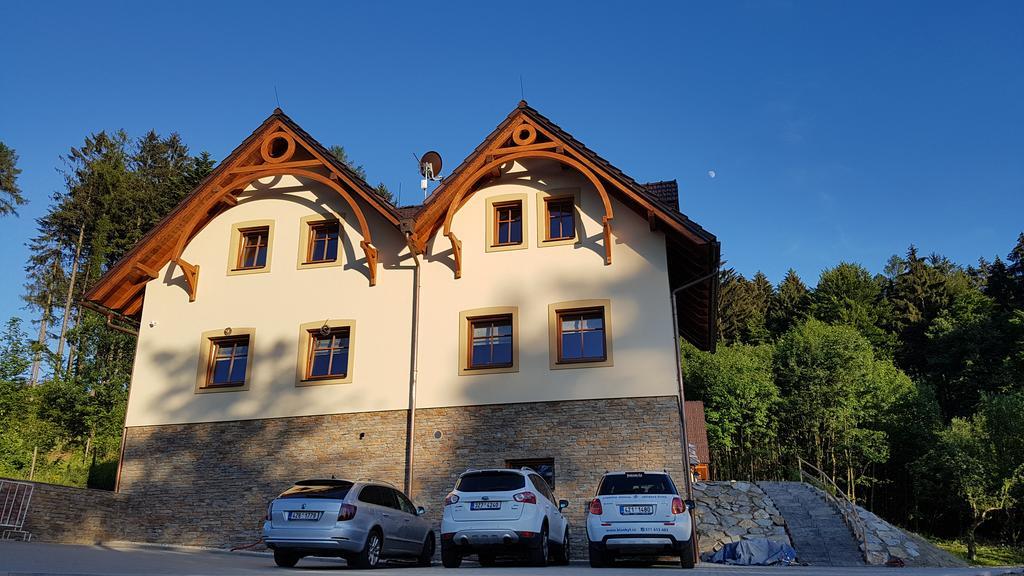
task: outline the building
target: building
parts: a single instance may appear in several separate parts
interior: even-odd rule
[[[523,102],[417,207],[395,208],[278,109],[85,295],[93,308],[138,321],[139,331],[118,485],[137,514],[125,537],[134,540],[222,546],[254,542],[268,500],[296,479],[308,477],[374,477],[403,487],[436,518],[457,474],[469,467],[532,465],[547,474],[559,496],[571,500],[570,516],[580,540],[584,505],[603,471],[614,468],[663,468],[682,476],[677,364],[669,290],[687,285],[678,298],[678,333],[703,349],[713,347],[719,244],[713,236],[678,211],[675,182],[640,185]]]

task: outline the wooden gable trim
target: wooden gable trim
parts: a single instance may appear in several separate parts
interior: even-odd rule
[[[396,210],[373,192],[371,188],[343,167],[317,142],[278,109],[268,118],[174,209],[136,244],[122,259],[109,269],[99,281],[85,296],[86,300],[124,313],[131,309],[136,314],[140,311],[145,283],[154,278],[149,272],[160,270],[170,261],[182,270],[190,300],[194,302],[198,281],[199,267],[185,261],[181,256],[185,244],[215,216],[237,204],[236,193],[255,180],[269,176],[289,174],[318,181],[338,193],[348,203],[359,222],[363,240],[360,244],[366,256],[371,286],[376,284],[378,252],[374,246],[363,210],[356,202],[355,197],[360,197],[397,228],[399,224],[399,217]],[[261,152],[269,148],[269,138],[283,137],[290,144],[288,158],[268,158]]]

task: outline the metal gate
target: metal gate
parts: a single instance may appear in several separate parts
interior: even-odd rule
[[[6,540],[17,537],[25,541],[31,541],[31,533],[23,530],[24,525],[28,512],[33,492],[34,486],[29,483],[6,480],[0,480],[0,532],[0,539]]]

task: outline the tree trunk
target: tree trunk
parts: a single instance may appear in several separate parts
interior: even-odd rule
[[[48,321],[51,309],[52,299],[52,292],[47,292],[47,299],[40,322],[40,328],[37,343],[37,349],[34,355],[31,371],[30,382],[30,386],[35,386],[38,382],[42,351],[46,346]]]
[[[67,329],[73,303],[74,290],[81,250],[84,239],[85,224],[83,223],[80,227],[74,258],[72,264],[71,274],[67,293],[66,297],[61,330],[60,333],[57,354],[57,361],[58,371],[63,362],[63,353]]]
[[[69,354],[67,365],[65,373],[71,376],[73,365],[75,369],[73,374],[77,375],[78,367],[79,351],[82,339],[80,334],[76,334],[74,343],[70,343]],[[71,328],[73,330],[79,326],[81,322],[82,309],[79,305],[76,309],[74,324]],[[87,267],[83,280],[83,285],[87,291],[89,285],[91,268]]]

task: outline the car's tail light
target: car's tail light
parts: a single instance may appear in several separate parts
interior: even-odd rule
[[[524,491],[526,492],[521,492],[514,495],[513,498],[517,502],[533,504],[537,504],[536,496],[533,492],[529,491]]]
[[[345,503],[341,507],[338,516],[337,521],[344,521],[351,520],[355,515],[357,511],[357,507],[354,505]]]
[[[453,493],[449,493],[445,498],[444,503],[445,506],[456,504],[459,500],[459,496]]]
[[[599,516],[603,514],[603,507],[600,499],[596,498],[590,502],[589,507],[589,513],[595,515]]]
[[[672,501],[672,514],[682,514],[686,512],[686,507],[683,501],[680,497],[675,497]]]
[[[272,506],[273,502],[269,502],[267,508],[266,515],[264,519],[267,521],[271,521],[272,519]]]

